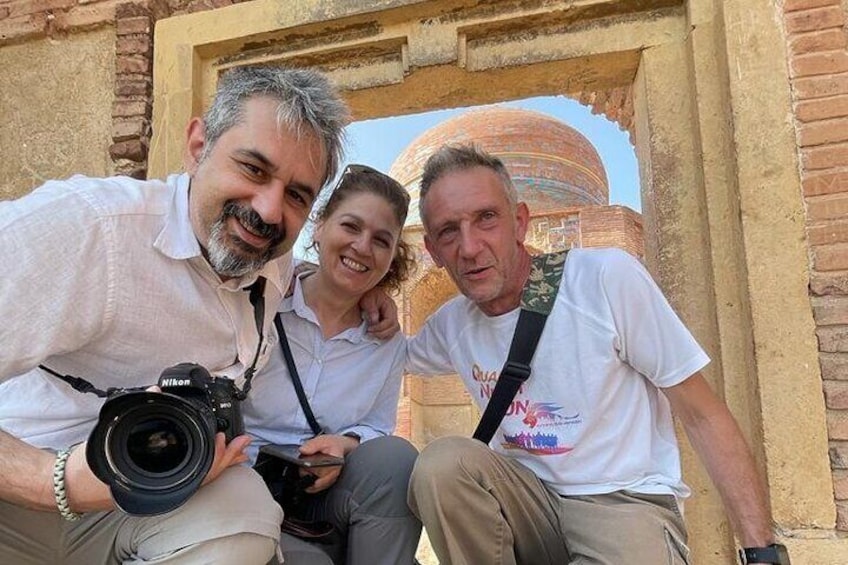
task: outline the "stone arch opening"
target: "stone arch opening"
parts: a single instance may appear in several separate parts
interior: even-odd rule
[[[297,9],[261,0],[214,11],[161,20],[156,27],[153,129],[150,158],[151,177],[179,169],[183,127],[190,116],[200,114],[222,69],[249,63],[321,66],[343,88],[357,120],[543,95],[586,95],[596,101],[624,88],[632,95],[632,131],[640,166],[647,265],[668,297],[714,360],[706,375],[729,402],[768,477],[774,518],[787,529],[833,522],[833,493],[815,486],[831,481],[814,332],[805,276],[807,261],[795,217],[804,217],[797,196],[798,176],[794,141],[783,117],[791,114],[789,91],[774,87],[786,82],[784,59],[763,57],[762,50],[783,49],[782,38],[771,25],[773,6],[735,0],[562,0],[529,2],[452,0],[305,1]],[[695,555],[731,557],[733,544],[717,495],[696,461],[687,455],[684,474],[699,495],[686,506]],[[786,336],[773,333],[787,315],[793,319],[793,348],[787,348]],[[758,110],[765,104],[778,109],[764,115]]]

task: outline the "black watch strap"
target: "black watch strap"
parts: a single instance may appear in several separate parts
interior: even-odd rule
[[[789,561],[783,557],[786,555],[785,547],[779,544],[772,544],[765,547],[760,547],[744,548],[739,551],[740,560],[743,565],[750,563],[761,563],[783,565],[789,565]]]

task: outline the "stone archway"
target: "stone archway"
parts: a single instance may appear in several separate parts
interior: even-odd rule
[[[791,114],[784,58],[765,56],[786,47],[770,21],[774,17],[772,3],[746,0],[553,0],[549,1],[393,0],[308,0],[297,3],[298,11],[279,2],[263,0],[157,22],[154,67],[154,132],[150,156],[151,177],[180,168],[183,127],[190,116],[200,114],[221,70],[246,63],[307,65],[323,67],[343,87],[357,120],[548,94],[599,93],[600,98],[627,88],[633,93],[633,132],[642,178],[646,262],[671,301],[715,360],[706,374],[734,411],[768,480],[773,514],[781,529],[833,528],[834,510],[814,329],[807,292],[807,262],[802,222],[803,213],[792,130],[778,117]],[[687,507],[696,562],[730,561],[733,543],[717,496],[698,463],[687,453],[684,472],[697,495]],[[759,107],[784,109],[763,115]],[[802,552],[805,541],[793,542]]]

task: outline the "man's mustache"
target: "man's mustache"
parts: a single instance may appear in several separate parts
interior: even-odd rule
[[[257,212],[248,206],[241,205],[233,201],[229,201],[225,203],[220,219],[224,220],[228,217],[234,217],[252,232],[270,241],[272,246],[277,244],[285,238],[285,233],[281,226],[265,223]]]

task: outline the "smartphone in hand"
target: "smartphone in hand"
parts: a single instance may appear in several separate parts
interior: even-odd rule
[[[309,468],[344,465],[344,458],[321,453],[310,455],[304,455],[300,453],[298,445],[287,445],[269,444],[261,447],[259,452],[261,460],[263,454],[303,467]]]

